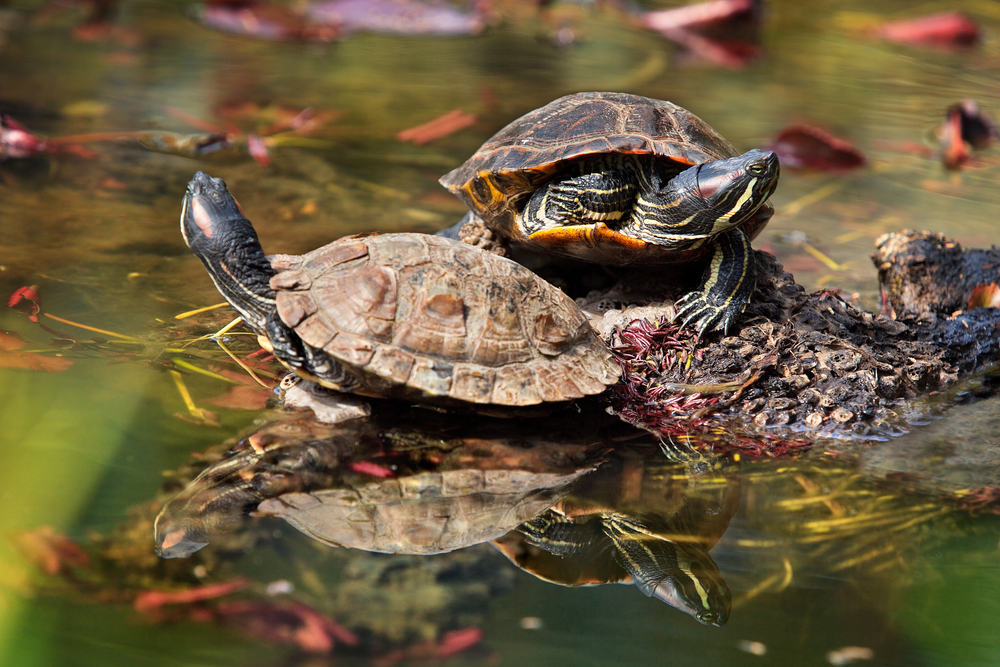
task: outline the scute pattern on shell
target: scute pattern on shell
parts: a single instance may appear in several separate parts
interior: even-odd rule
[[[523,200],[561,168],[566,161],[589,155],[608,153],[652,154],[672,159],[686,166],[739,155],[733,146],[697,116],[670,102],[623,93],[587,92],[562,97],[515,120],[492,137],[460,167],[442,177],[440,182],[507,238],[515,238],[514,217]]]
[[[407,399],[434,396],[475,403],[516,406],[571,399],[597,393],[616,381],[620,368],[573,300],[520,265],[453,240],[418,234],[388,234],[344,238],[300,257],[282,256],[277,264],[282,270],[270,281],[277,294],[277,311],[283,322],[293,328],[306,344],[324,351],[346,367],[369,393]]]
[[[290,493],[261,502],[254,513],[259,516],[279,516],[303,532],[324,543],[386,553],[438,554],[497,538],[551,506],[559,489],[592,469],[582,469],[565,473],[510,470],[454,470],[424,473],[408,477],[370,482],[348,488],[318,490],[306,493]]]

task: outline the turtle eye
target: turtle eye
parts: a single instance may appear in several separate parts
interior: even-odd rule
[[[764,173],[765,169],[764,165],[760,163],[756,163],[750,166],[749,166],[747,171],[751,174],[756,176]]]

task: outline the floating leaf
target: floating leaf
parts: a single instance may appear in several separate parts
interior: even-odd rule
[[[476,122],[476,116],[460,109],[456,109],[444,115],[418,126],[398,132],[396,138],[400,141],[409,141],[419,146],[453,133],[470,126]]]
[[[306,13],[313,20],[344,32],[363,31],[402,35],[429,35],[442,36],[476,34],[486,26],[483,17],[476,13],[465,13],[443,4],[427,4],[415,1],[377,0],[334,0],[327,2],[316,2],[309,6]]]
[[[347,465],[351,470],[360,474],[364,474],[382,478],[388,478],[395,477],[395,472],[383,466],[367,461],[351,462]]]
[[[168,604],[185,604],[217,598],[242,590],[250,586],[250,581],[244,577],[239,577],[226,582],[174,591],[164,591],[150,590],[139,593],[134,602],[134,608],[139,611],[150,611]]]
[[[19,312],[28,315],[30,321],[34,322],[38,322],[38,315],[40,311],[40,302],[38,294],[38,285],[20,287],[9,297],[7,305]]]
[[[976,308],[1000,308],[1000,287],[995,283],[977,286],[972,292],[969,299],[967,307],[970,310]]]
[[[972,149],[984,149],[1000,137],[996,123],[990,115],[980,109],[974,100],[969,99],[949,107],[946,117],[937,133],[942,150],[942,160],[948,169],[957,169],[970,159]]]
[[[977,44],[981,38],[979,27],[975,22],[960,12],[951,11],[908,20],[885,23],[874,30],[872,34],[877,38],[895,42],[951,47],[960,46],[971,46]]]
[[[10,158],[26,158],[46,150],[47,146],[46,142],[30,133],[27,128],[5,114],[0,114],[0,160]]]
[[[848,142],[833,136],[818,128],[808,125],[795,125],[781,130],[770,147],[778,156],[783,167],[790,167],[794,168],[809,167],[829,171],[842,171],[860,167],[866,163],[865,155]]]

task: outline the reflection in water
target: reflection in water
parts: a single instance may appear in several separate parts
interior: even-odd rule
[[[542,579],[566,585],[587,585],[616,582],[635,584],[641,591],[687,613],[706,624],[725,625],[731,606],[731,592],[708,552],[726,530],[740,503],[739,478],[713,466],[706,472],[668,462],[659,449],[634,446],[574,485],[570,495],[546,512],[522,525],[518,530],[494,542],[511,561]]]
[[[164,508],[156,523],[156,541],[162,556],[184,558],[206,544],[212,535],[231,529],[244,514],[279,516],[307,534],[323,542],[381,552],[421,554],[441,553],[498,537],[553,505],[569,482],[595,468],[610,445],[610,437],[629,428],[606,415],[584,418],[575,412],[549,417],[543,430],[537,422],[446,415],[423,409],[404,409],[383,402],[371,417],[330,425],[305,416],[287,416],[242,439]]]
[[[457,416],[381,404],[372,415],[332,425],[314,420],[309,413],[287,415],[244,438],[204,471],[161,510],[154,527],[158,553],[165,558],[189,557],[217,535],[235,527],[246,514],[281,517],[307,535],[327,544],[395,554],[437,554],[491,540],[513,563],[543,579],[566,585],[626,582],[708,624],[723,625],[727,620],[732,595],[708,552],[725,530],[739,503],[738,480],[702,462],[685,466],[668,461],[657,440],[597,411],[594,415],[568,410],[540,422]]]

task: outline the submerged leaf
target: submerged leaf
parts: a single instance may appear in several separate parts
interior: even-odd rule
[[[40,370],[50,373],[66,371],[73,364],[72,360],[63,357],[53,356],[32,352],[24,352],[18,351],[29,345],[15,333],[0,331],[0,368],[18,368],[30,370]]]
[[[808,167],[829,171],[841,171],[856,168],[865,164],[866,158],[859,150],[849,143],[833,136],[816,127],[808,125],[796,125],[782,129],[769,148],[779,155],[782,166],[795,168]]]

